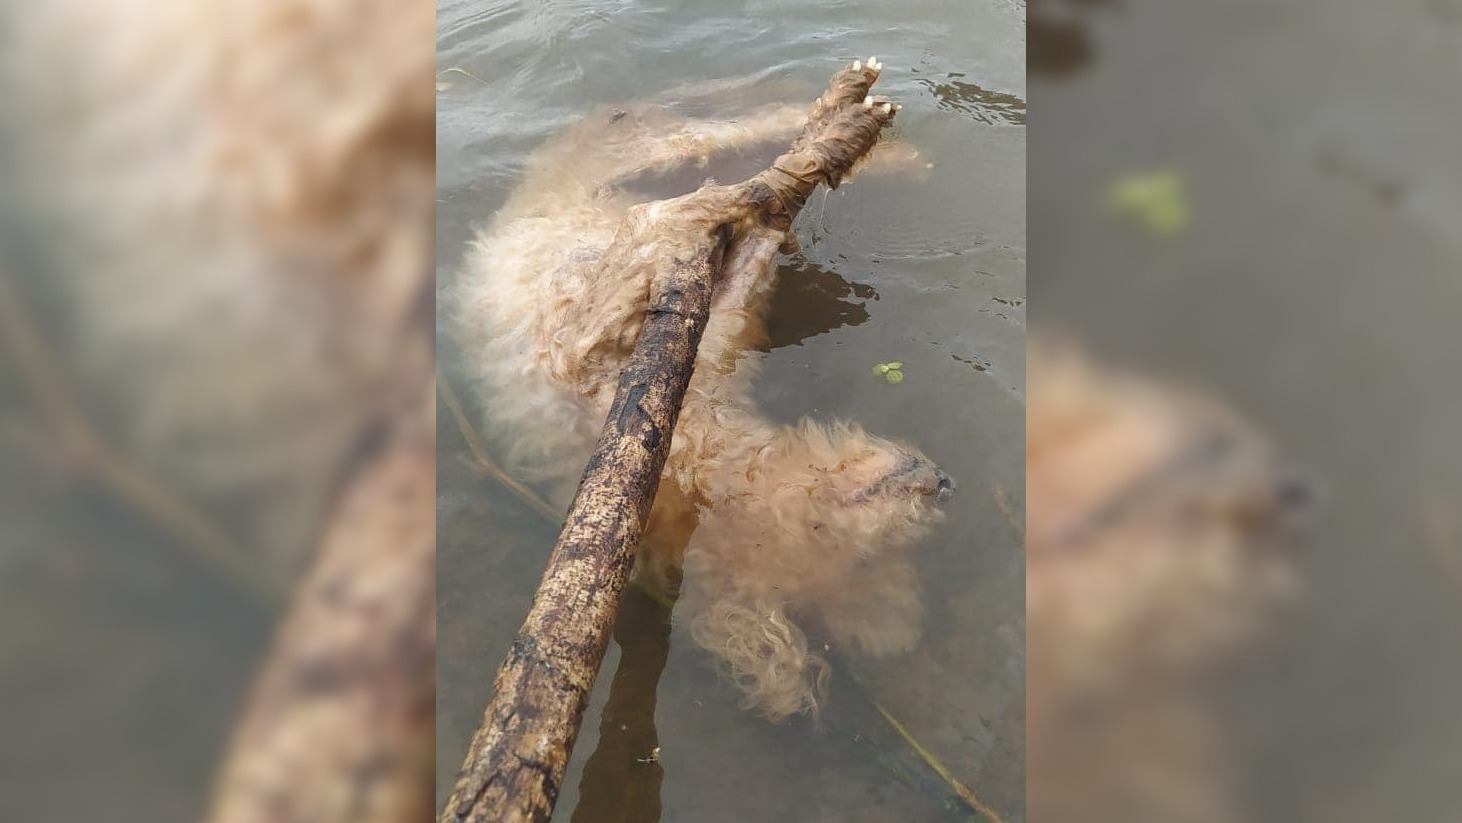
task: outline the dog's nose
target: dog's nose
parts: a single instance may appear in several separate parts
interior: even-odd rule
[[[937,479],[937,491],[936,495],[939,502],[943,503],[951,499],[957,488],[957,484],[952,477],[942,470],[936,470],[935,474]]]

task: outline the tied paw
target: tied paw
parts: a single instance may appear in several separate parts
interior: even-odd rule
[[[871,89],[880,77],[883,66],[875,57],[870,57],[867,63],[856,61],[839,72],[833,77],[828,91],[815,103],[810,125],[812,131],[821,130],[839,111],[856,106],[868,98]]]
[[[867,95],[867,91],[880,77],[884,65],[871,55],[866,62],[856,60],[833,80],[833,86],[838,103],[857,102]]]
[[[864,159],[878,142],[882,129],[889,125],[900,107],[883,96],[865,96],[855,101],[850,101],[831,111],[824,113],[803,137],[797,148],[801,151],[800,168],[793,170],[805,177],[817,176],[831,188],[836,189]],[[792,167],[785,157],[779,159],[778,164]]]
[[[884,96],[866,96],[856,103],[850,103],[831,113],[820,131],[813,139],[813,144],[872,138],[876,143],[880,130],[890,124],[901,107]]]

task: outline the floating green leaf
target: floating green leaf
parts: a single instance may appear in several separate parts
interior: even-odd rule
[[[1127,175],[1114,182],[1110,191],[1108,201],[1112,209],[1137,221],[1154,234],[1169,235],[1181,233],[1187,229],[1190,221],[1190,210],[1185,176],[1180,170],[1160,170],[1150,172]]]
[[[897,384],[903,381],[904,376],[901,370],[904,364],[900,361],[891,361],[889,362],[876,364],[873,368],[873,372],[877,375],[882,376],[890,384]]]

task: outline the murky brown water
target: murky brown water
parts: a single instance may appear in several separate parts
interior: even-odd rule
[[[842,417],[915,443],[962,483],[948,521],[920,553],[919,568],[929,612],[926,640],[912,656],[879,663],[836,660],[831,704],[819,729],[804,721],[773,726],[736,708],[736,696],[658,603],[630,595],[558,806],[561,820],[944,821],[972,817],[876,711],[880,703],[1009,822],[1023,819],[1023,592],[1020,544],[995,496],[1000,487],[1019,503],[1023,488],[1024,286],[1024,20],[1017,3],[682,4],[663,8],[631,3],[501,4],[450,2],[439,5],[439,69],[463,68],[440,76],[449,85],[438,95],[438,284],[448,289],[469,234],[501,204],[532,148],[595,105],[656,95],[702,81],[741,80],[720,93],[728,106],[813,99],[839,63],[873,53],[887,65],[879,89],[905,104],[895,130],[936,167],[926,176],[871,175],[810,204],[797,223],[802,252],[784,259],[757,399],[778,420]],[[439,428],[439,788],[445,791],[480,715],[503,652],[525,611],[557,529],[468,464],[465,445],[444,410]],[[893,387],[871,373],[874,363],[903,360],[906,380]],[[656,193],[689,190],[709,172],[652,182]],[[449,381],[457,354],[445,336],[438,350]],[[716,170],[717,180],[755,169],[778,149],[738,170]],[[658,744],[660,764],[637,762]]]
[[[1322,504],[1309,541],[1308,596],[1294,625],[1236,700],[1248,726],[1241,790],[1251,820],[1350,821],[1384,816],[1448,821],[1457,810],[1456,765],[1462,746],[1454,703],[1462,675],[1457,632],[1458,579],[1446,572],[1458,540],[1431,532],[1428,511],[1462,509],[1457,318],[1462,311],[1462,208],[1456,96],[1462,33],[1455,2],[1202,2],[1041,0],[1032,4],[1033,155],[1030,217],[1038,324],[1070,328],[1112,358],[1196,379],[1234,399],[1320,487]],[[1160,239],[1113,218],[1103,206],[1113,180],[1155,170],[1174,170],[1185,178],[1192,202],[1192,231]]]

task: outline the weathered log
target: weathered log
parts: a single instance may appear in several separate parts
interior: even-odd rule
[[[430,819],[434,784],[435,632],[435,463],[433,388],[429,378],[416,381],[409,407],[394,415],[348,475],[315,557],[297,587],[276,640],[248,702],[219,775],[207,823],[403,823]]]
[[[614,271],[653,266],[652,293],[639,339],[619,378],[616,395],[531,607],[496,678],[494,691],[439,820],[443,823],[526,823],[550,818],[632,566],[634,551],[643,534],[666,461],[680,406],[690,380],[723,255],[733,242],[758,231],[785,231],[819,183],[835,187],[873,147],[883,126],[892,120],[894,106],[866,98],[880,68],[874,61],[843,68],[813,107],[802,136],[768,169],[737,186],[707,186],[687,196],[633,208],[600,265]]]
[[[495,693],[441,817],[442,821],[520,821],[549,819],[595,677],[604,654],[636,546],[647,521],[697,347],[708,316],[713,274],[725,244],[717,241],[671,269],[666,286],[652,306],[634,355],[624,372],[599,445],[590,461],[532,606],[497,677]]]

